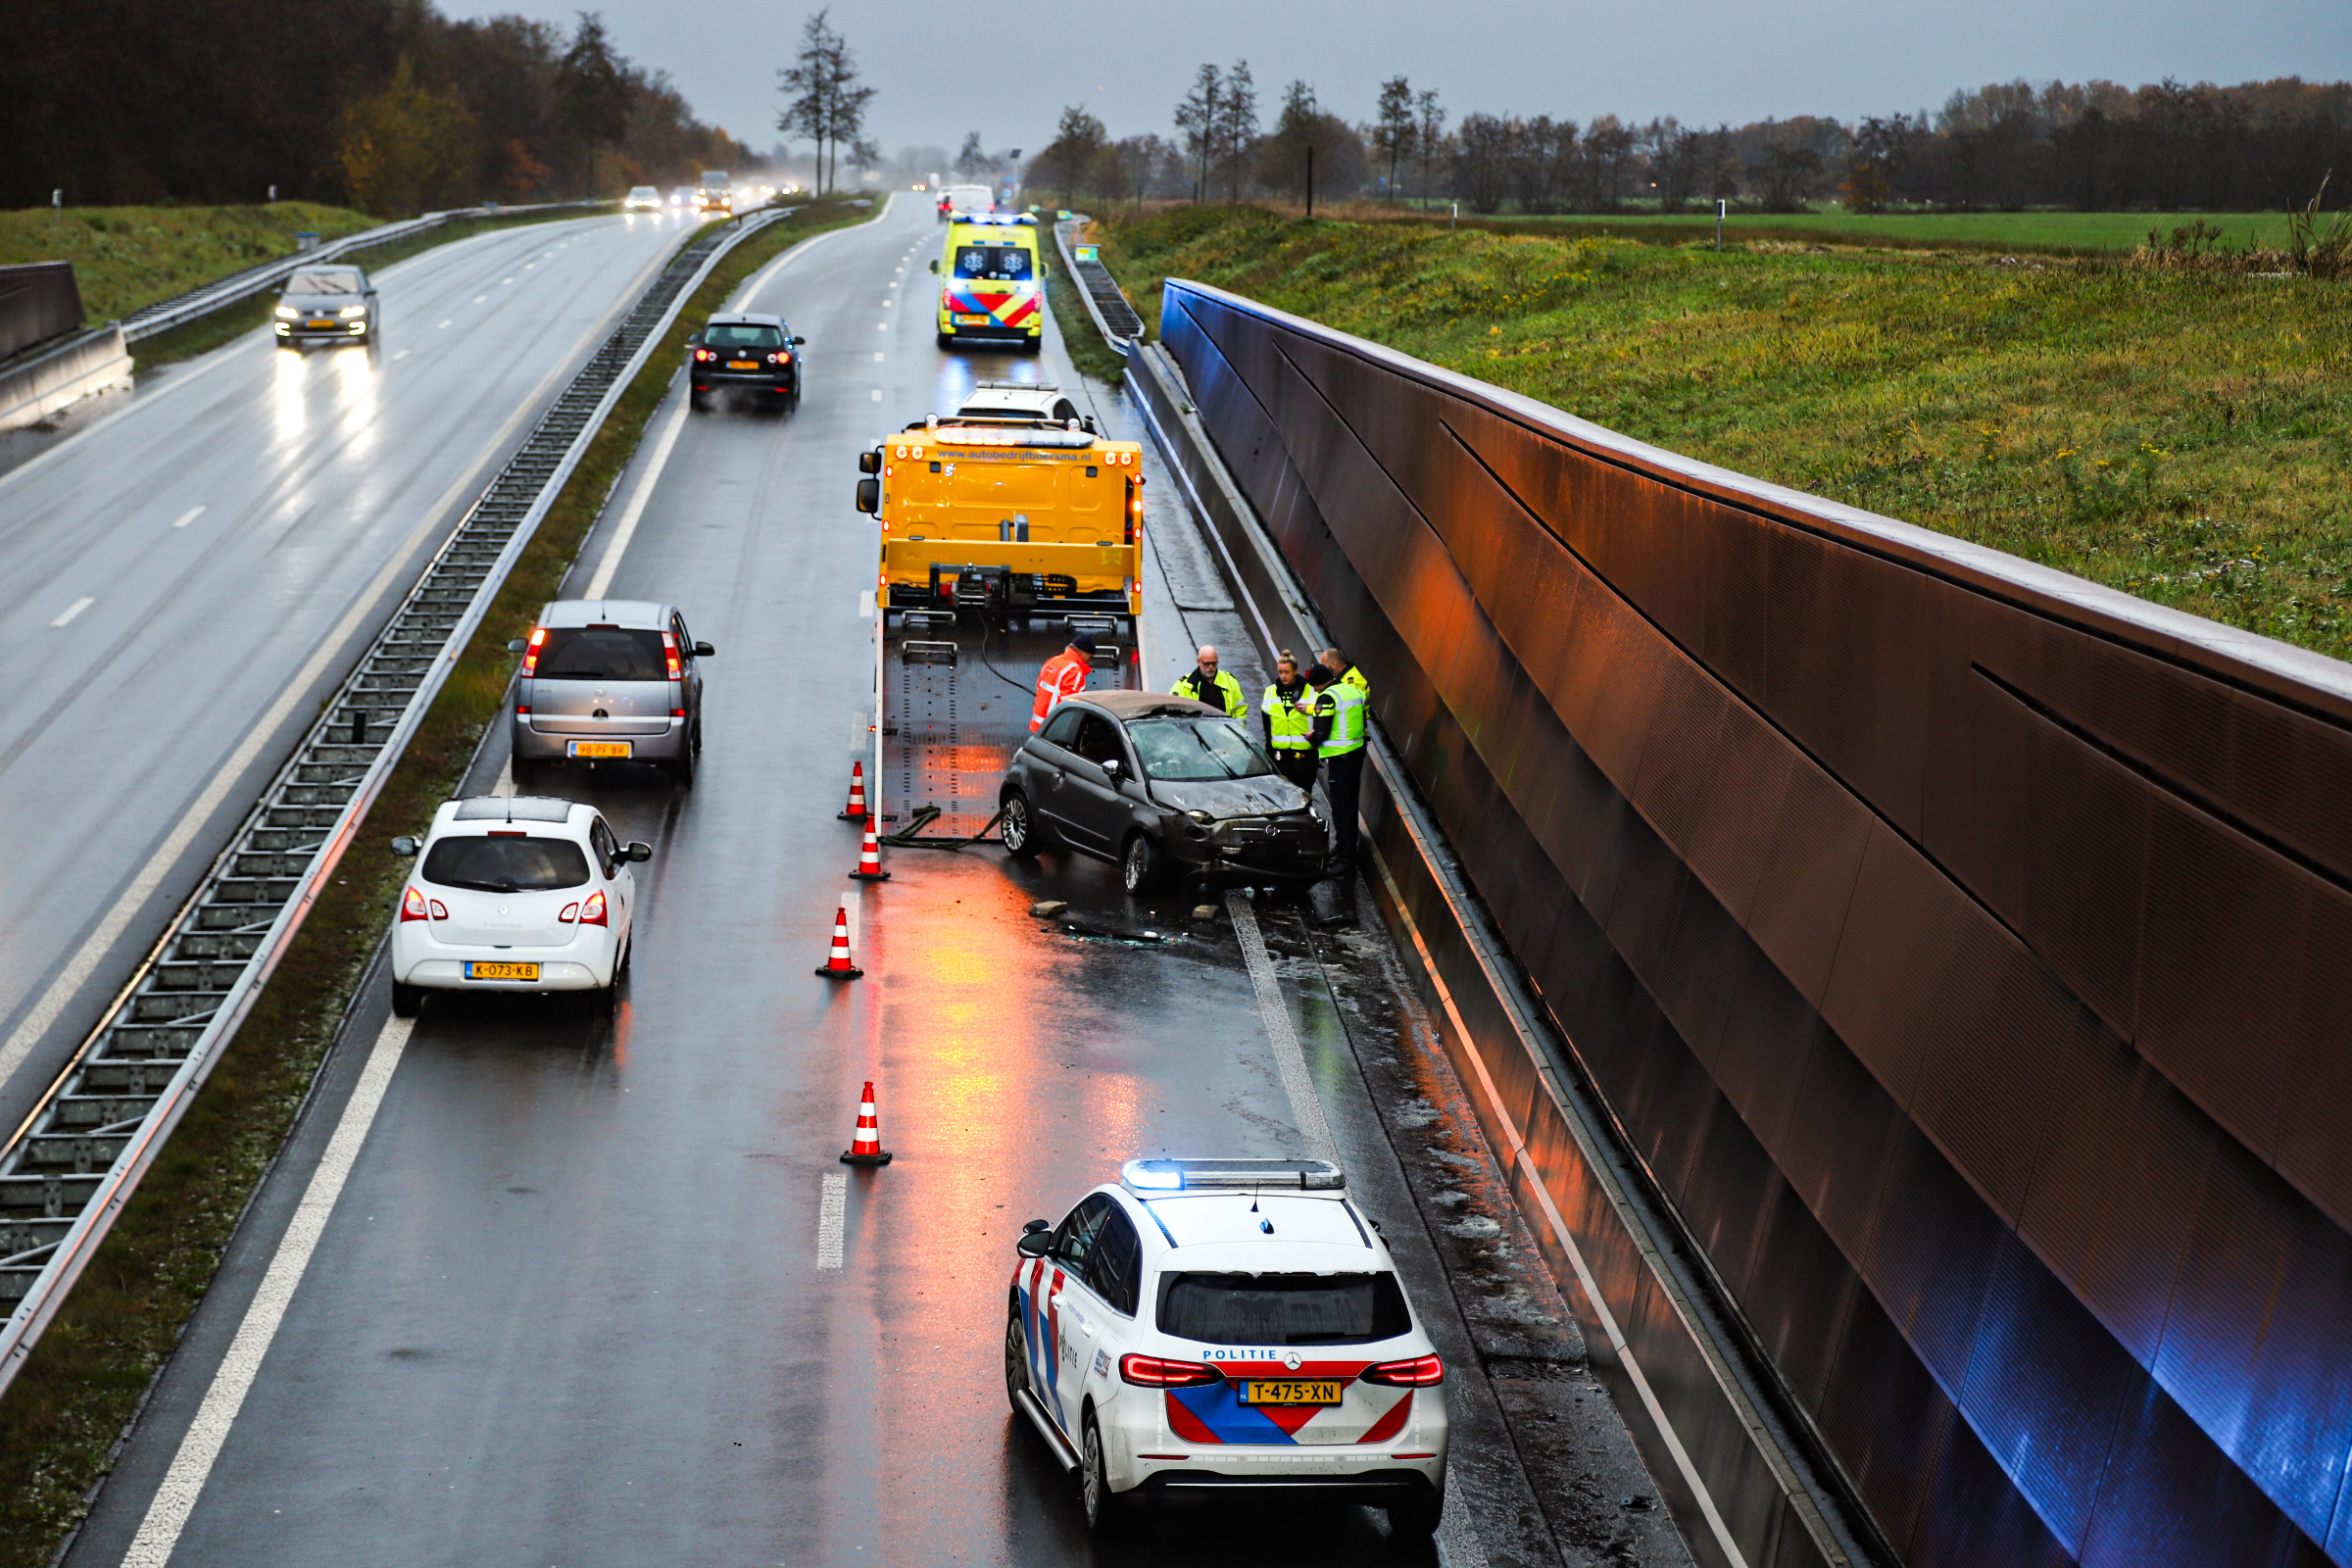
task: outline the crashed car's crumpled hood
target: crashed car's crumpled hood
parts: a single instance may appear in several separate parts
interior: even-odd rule
[[[1276,773],[1242,779],[1189,782],[1151,781],[1152,798],[1180,811],[1201,810],[1218,819],[1303,810],[1308,805],[1307,793]]]

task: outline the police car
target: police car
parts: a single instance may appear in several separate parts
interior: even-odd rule
[[[1119,1182],[1091,1192],[1056,1225],[1033,1219],[1018,1244],[1004,1348],[1008,1396],[1068,1469],[1078,1470],[1089,1527],[1108,1532],[1139,1502],[1165,1494],[1261,1487],[1385,1508],[1395,1536],[1427,1539],[1441,1515],[1448,1431],[1442,1361],[1412,1313],[1384,1242],[1349,1198],[1341,1167],[1321,1160],[1149,1159],[1127,1161]]]

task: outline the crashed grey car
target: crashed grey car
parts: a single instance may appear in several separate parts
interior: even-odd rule
[[[300,267],[289,274],[274,311],[275,336],[281,346],[312,342],[375,342],[380,325],[377,291],[362,268],[339,264]]]
[[[1129,893],[1146,893],[1179,874],[1225,883],[1272,885],[1311,882],[1321,876],[1330,843],[1326,825],[1306,792],[1283,777],[1246,727],[1208,705],[1161,694],[1096,690],[1066,701],[1014,755],[1002,789],[1000,832],[1006,851],[1021,858],[1057,845],[1117,863]]]

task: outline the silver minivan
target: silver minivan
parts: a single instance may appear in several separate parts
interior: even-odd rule
[[[701,748],[703,684],[699,662],[715,654],[710,644],[693,640],[678,608],[647,601],[555,601],[544,608],[529,637],[513,641],[509,649],[522,655],[512,720],[513,775],[517,788],[525,788],[543,766],[640,760],[667,766],[681,785],[692,786]]]

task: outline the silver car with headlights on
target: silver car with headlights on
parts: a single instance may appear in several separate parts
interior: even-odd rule
[[[313,342],[375,342],[381,322],[376,288],[361,267],[338,264],[302,267],[289,274],[274,311],[275,337],[281,346]]]

